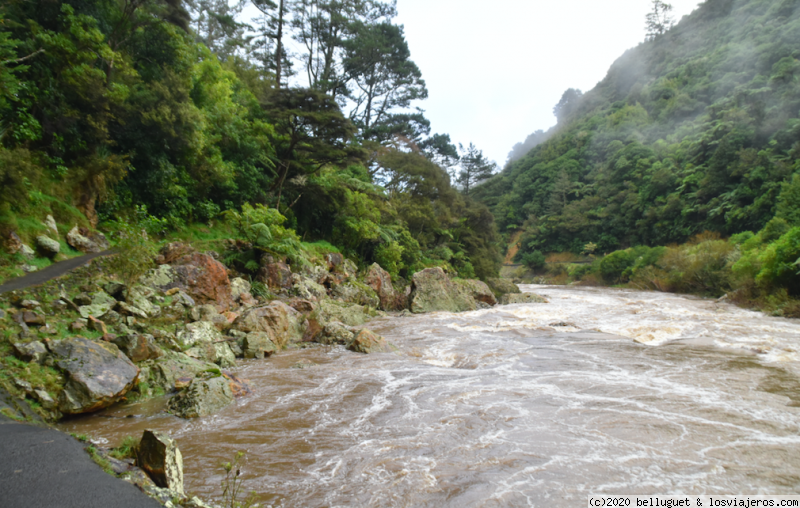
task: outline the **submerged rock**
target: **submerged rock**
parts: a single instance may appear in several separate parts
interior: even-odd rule
[[[367,329],[363,329],[346,345],[347,349],[356,352],[363,353],[392,352],[392,347],[387,343],[383,337]]]
[[[145,471],[148,475],[159,487],[168,489],[182,497],[184,496],[183,475],[183,465],[182,456],[174,440],[163,433],[145,429],[141,440],[136,449],[136,462],[138,467]]]
[[[502,305],[526,303],[548,303],[548,300],[541,296],[531,293],[521,293],[515,294],[505,294],[501,296],[500,301]]]
[[[409,307],[412,313],[421,313],[437,311],[458,312],[476,310],[477,306],[475,300],[467,289],[451,281],[440,267],[428,268],[416,273],[412,277],[411,291],[409,297],[410,303]]]
[[[59,411],[68,414],[76,414],[94,411],[110,406],[126,394],[137,382],[139,370],[114,344],[92,341],[82,337],[76,337],[51,343],[50,348],[56,360],[56,365],[67,374],[68,379],[59,397]]]
[[[221,376],[209,378],[196,377],[183,391],[172,397],[168,403],[169,410],[174,414],[182,418],[195,418],[213,414],[233,402],[233,393],[227,380]]]
[[[513,293],[517,294],[522,292],[517,285],[513,283],[510,279],[496,278],[489,278],[485,280],[487,284],[491,289],[497,297],[499,297],[504,294],[509,294]]]

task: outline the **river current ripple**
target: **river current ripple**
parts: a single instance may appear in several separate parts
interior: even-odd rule
[[[93,435],[111,446],[148,428],[169,432],[177,439],[185,461],[186,491],[213,499],[220,495],[221,462],[230,460],[236,450],[246,450],[245,489],[258,491],[263,506],[298,507],[366,506],[371,507],[490,507],[513,506],[570,507],[584,505],[589,494],[795,494],[800,492],[800,322],[749,312],[725,303],[663,293],[547,286],[520,286],[546,296],[551,303],[513,305],[460,314],[436,313],[418,316],[381,318],[368,325],[398,347],[396,354],[361,355],[336,347],[286,351],[264,361],[244,361],[236,373],[250,380],[255,392],[214,416],[184,422],[163,412],[164,399],[126,406],[63,423],[63,430]],[[298,362],[316,364],[298,369]]]

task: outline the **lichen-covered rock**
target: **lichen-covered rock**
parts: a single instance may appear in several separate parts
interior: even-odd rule
[[[234,353],[227,342],[219,342],[215,343],[201,343],[185,351],[185,355],[195,358],[199,360],[213,363],[223,368],[233,367],[236,365]]]
[[[79,307],[79,312],[82,318],[87,318],[90,316],[97,318],[101,317],[117,305],[117,300],[112,297],[103,291],[97,291],[90,296],[91,300],[91,303],[87,305],[83,305]]]
[[[195,377],[185,389],[171,398],[168,403],[169,410],[174,414],[182,418],[195,418],[210,415],[215,413],[233,402],[233,394],[227,380],[221,376],[208,378],[205,376]]]
[[[378,311],[364,306],[353,304],[348,304],[334,300],[327,299],[319,302],[319,306],[311,316],[317,319],[323,324],[333,321],[338,321],[348,326],[359,326],[382,314]]]
[[[159,265],[159,266],[148,271],[144,276],[139,279],[139,283],[144,286],[161,289],[173,285],[177,277],[177,275],[170,265]]]
[[[164,351],[164,356],[156,360],[150,360],[143,362],[139,365],[142,369],[142,381],[154,388],[159,388],[168,392],[174,390],[179,379],[190,379],[201,372],[218,370],[217,365],[190,357],[184,353],[172,351]]]
[[[94,253],[101,252],[109,248],[109,243],[105,236],[100,232],[92,233],[88,229],[80,228],[76,225],[66,234],[66,240],[69,245],[79,251],[86,253]]]
[[[504,294],[521,293],[520,288],[509,279],[497,278],[488,278],[486,281],[487,284],[491,289],[497,297],[499,297]]]
[[[272,340],[269,334],[264,332],[252,332],[247,334],[243,341],[243,357],[250,359],[261,359],[274,353],[278,348]]]
[[[468,290],[450,280],[440,267],[434,268],[428,268],[416,273],[412,277],[409,309],[414,313],[421,313],[437,311],[457,312],[477,310],[476,302]]]
[[[279,290],[292,288],[292,272],[287,264],[279,262],[277,263],[271,263],[261,267],[256,277],[260,281],[266,284],[272,289]]]
[[[195,321],[205,321],[212,322],[214,321],[214,317],[220,315],[217,309],[212,305],[201,305],[195,307],[191,309],[190,314],[191,318]]]
[[[318,283],[314,278],[298,274],[292,274],[292,286],[289,293],[303,299],[310,300],[317,300],[327,296],[327,289],[323,285]]]
[[[116,337],[111,341],[132,361],[136,363],[150,359],[155,359],[160,357],[164,354],[160,347],[156,344],[152,335],[142,334],[130,334]]]
[[[317,337],[317,342],[327,345],[332,345],[336,344],[343,345],[347,345],[351,343],[355,334],[344,325],[337,321],[328,322],[322,329],[322,333]]]
[[[303,316],[296,310],[279,301],[274,301],[267,305],[250,308],[234,321],[233,328],[246,333],[263,332],[268,334],[277,347],[282,348],[291,343],[301,342],[304,330],[303,325],[304,321]]]
[[[43,235],[41,235],[36,237],[37,246],[42,254],[49,258],[53,258],[60,253],[60,246],[59,242],[48,237]]]
[[[238,277],[231,280],[231,295],[234,301],[239,301],[242,294],[250,294],[251,290],[251,286],[250,282],[242,278]]]
[[[373,263],[369,268],[366,274],[365,282],[377,295],[380,301],[380,309],[388,311],[400,310],[405,307],[402,296],[395,290],[392,284],[391,275],[376,263]]]
[[[45,363],[48,352],[44,344],[39,341],[33,341],[29,342],[12,342],[11,344],[15,354],[18,358],[26,362],[34,362],[41,365]]]
[[[479,280],[469,279],[456,279],[455,282],[465,288],[476,302],[482,303],[492,307],[498,303],[492,291],[487,284]]]
[[[512,293],[502,295],[500,299],[500,304],[505,305],[511,304],[530,303],[548,303],[548,300],[538,295],[531,293],[518,293],[516,294]]]
[[[136,462],[138,467],[145,471],[148,475],[159,487],[168,489],[184,498],[183,473],[183,465],[182,456],[174,440],[163,433],[145,429],[141,440],[136,449]]]
[[[344,302],[376,308],[380,307],[380,301],[374,290],[370,287],[354,280],[350,280],[342,284],[335,285],[331,292],[331,296]]]
[[[67,415],[94,411],[107,407],[120,399],[136,384],[139,370],[114,344],[94,342],[82,337],[75,337],[51,343],[50,348],[58,367],[67,374],[68,379],[59,397],[59,410]]]
[[[391,346],[386,342],[384,338],[367,329],[361,329],[353,338],[347,345],[347,349],[355,352],[366,353],[391,352],[392,350]]]
[[[177,334],[177,339],[183,347],[192,347],[198,344],[214,343],[223,339],[222,335],[212,322],[204,321],[198,321],[196,322],[187,324],[186,327]]]
[[[45,219],[44,224],[50,232],[56,236],[60,235],[59,234],[56,221],[52,215],[48,214]]]
[[[336,269],[342,265],[344,261],[344,257],[339,253],[329,253],[325,255],[325,260],[327,264],[328,270],[332,271]]]
[[[224,265],[209,255],[195,253],[178,259],[172,266],[176,276],[176,280],[165,288],[177,287],[187,293],[199,304],[208,303],[214,305],[221,311],[227,310],[233,306],[230,282]]]

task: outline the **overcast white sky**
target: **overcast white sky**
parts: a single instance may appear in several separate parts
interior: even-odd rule
[[[454,143],[474,143],[489,158],[503,165],[512,146],[537,129],[545,130],[556,123],[552,110],[567,88],[578,88],[586,92],[604,77],[611,64],[628,49],[643,41],[645,17],[651,6],[650,0],[458,0],[398,0],[396,23],[403,24],[413,59],[421,69],[429,91],[429,98],[419,104],[431,121],[432,133],[448,133]],[[697,8],[699,0],[671,0],[675,21]]]

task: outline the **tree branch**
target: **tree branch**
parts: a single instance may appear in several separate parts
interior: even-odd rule
[[[46,52],[44,48],[41,48],[33,53],[21,58],[10,60],[8,60],[0,62],[0,65],[4,65],[20,63],[31,58],[32,58],[40,53]]]

